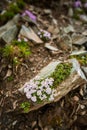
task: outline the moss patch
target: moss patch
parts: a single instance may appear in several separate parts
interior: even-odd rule
[[[15,64],[19,64],[21,61],[21,59],[24,59],[28,57],[31,53],[28,43],[23,40],[21,41],[13,41],[12,44],[8,45],[1,49],[1,50],[3,57],[7,58],[9,61],[10,62],[14,63]]]
[[[87,66],[87,55],[72,55],[74,56],[70,56],[70,58],[76,58],[81,65],[86,66]]]
[[[51,75],[50,77],[52,77],[54,79],[53,88],[55,88],[64,80],[69,76],[71,72],[72,66],[70,63],[62,63],[58,65],[55,70]]]
[[[18,0],[16,1],[18,2],[14,3],[9,4],[9,5],[5,13],[4,14],[0,14],[0,23],[1,25],[7,22],[7,20],[9,20],[14,17],[14,15],[21,12],[21,10],[23,10],[25,6],[25,2],[22,0]]]

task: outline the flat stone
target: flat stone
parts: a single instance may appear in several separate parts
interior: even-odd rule
[[[33,30],[31,27],[27,27],[23,25],[22,26],[22,27],[20,31],[19,35],[26,37],[28,39],[33,41],[38,44],[43,43],[43,42],[37,35]]]
[[[4,33],[6,31],[11,27],[15,25],[16,24],[18,24],[18,22],[20,19],[20,14],[16,14],[18,15],[15,15],[13,19],[9,21],[4,25],[1,27],[0,28],[0,35]]]
[[[66,33],[75,32],[74,27],[72,25],[68,25],[68,26],[64,28],[64,32]]]
[[[69,55],[86,55],[87,53],[87,51],[74,51]]]
[[[82,45],[86,42],[87,42],[87,37],[86,37],[82,35],[75,35],[75,33],[72,37],[72,44],[81,46]]]
[[[1,37],[5,43],[10,44],[10,42],[16,38],[18,31],[18,29],[16,25],[15,25],[10,28],[5,32],[1,35]]]
[[[71,37],[67,36],[69,35],[65,35],[61,37],[60,40],[59,42],[58,40],[58,47],[62,50],[66,52],[71,52],[72,48],[72,42]]]
[[[16,25],[17,25],[20,18],[20,16],[18,13],[15,17],[14,15],[14,18],[11,20],[6,23],[8,24],[6,24],[1,27],[0,28],[0,39],[3,39],[5,43],[9,43],[10,42],[14,39],[15,39],[16,35],[17,35],[18,29]]]
[[[45,47],[50,50],[53,51],[58,51],[58,48],[57,48],[53,46],[48,43],[45,43]]]
[[[49,9],[44,9],[44,13],[47,14],[51,14],[53,12]]]

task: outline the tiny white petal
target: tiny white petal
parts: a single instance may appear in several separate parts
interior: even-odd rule
[[[32,96],[31,99],[34,103],[35,102],[37,101],[36,96]]]
[[[24,41],[27,42],[29,40],[26,38],[24,38]]]
[[[51,94],[52,91],[51,88],[48,87],[46,90],[47,95],[48,94]]]
[[[29,100],[31,98],[31,94],[28,92],[27,94],[26,92],[26,96]]]
[[[37,93],[38,96],[42,95],[42,94],[41,90],[38,90]]]

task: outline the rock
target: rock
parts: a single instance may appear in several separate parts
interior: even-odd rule
[[[49,9],[45,9],[43,10],[45,14],[51,14],[53,12]]]
[[[31,40],[36,43],[38,44],[43,43],[43,42],[32,29],[33,28],[29,27],[27,28],[26,26],[22,25],[22,29],[20,31],[19,35],[22,36],[26,37],[27,39]]]
[[[69,8],[68,12],[68,16],[71,17],[72,17],[74,13],[72,8]]]
[[[52,17],[52,21],[55,26],[59,25],[58,24],[57,20],[53,18]]]
[[[57,46],[58,44],[58,48],[59,48],[64,51],[69,52],[73,51],[72,50],[72,41],[71,37],[67,36],[69,35],[66,35],[62,36],[58,42]]]
[[[87,78],[87,67],[83,66],[81,67]]]
[[[80,65],[76,59],[74,58],[72,59],[71,60],[71,61],[73,65],[73,67],[76,71],[81,77],[82,78],[86,81],[87,81],[85,76],[83,72],[80,67]]]
[[[69,55],[86,55],[87,53],[87,51],[74,51]]]
[[[16,25],[15,25],[11,27],[5,32],[3,32],[5,33],[1,35],[2,40],[6,43],[9,44],[10,44],[10,42],[16,38],[18,31],[18,29]]]
[[[83,32],[82,31],[82,35],[87,36],[87,30]]]
[[[54,71],[56,67],[60,62],[61,61],[54,61],[52,62],[51,62],[39,72],[38,76],[42,78],[46,78],[47,77]]]
[[[50,50],[53,51],[58,51],[58,48],[57,48],[53,46],[49,44],[51,43],[45,43],[45,47]]]
[[[18,31],[18,29],[16,25],[16,23],[17,25],[20,18],[20,15],[19,14],[17,15],[11,20],[6,24],[4,26],[0,27],[0,39],[2,39],[7,43],[11,42],[16,36]]]
[[[45,105],[50,103],[59,101],[59,100],[72,90],[75,89],[80,86],[86,83],[86,81],[80,68],[80,66],[78,62],[79,61],[77,61],[74,59],[67,62],[71,62],[73,65],[73,71],[71,71],[71,73],[66,80],[62,81],[62,83],[56,87],[56,92],[57,92],[55,97],[53,101],[45,101],[40,104],[36,104],[32,106],[29,110],[29,112],[35,110],[39,109],[40,108]],[[50,63],[40,71],[39,74],[36,75],[39,76],[41,78],[45,78],[49,76],[55,69],[56,67],[60,62],[61,61],[55,61]],[[23,87],[18,90],[23,93],[24,85]]]
[[[80,15],[79,17],[81,21],[86,23],[87,21],[87,15]]]
[[[23,16],[21,17],[23,21],[28,22],[31,24],[33,24],[37,25],[36,22],[31,19],[27,16]]]
[[[64,32],[66,33],[75,32],[74,27],[72,25],[68,25],[68,26],[64,28]]]
[[[0,28],[0,35],[10,28],[11,27],[18,24],[18,23],[20,19],[20,14],[16,14],[18,15],[15,15],[13,19],[9,21],[4,25],[1,27]]]
[[[49,26],[47,31],[54,35],[58,34],[59,32],[59,28],[52,25],[50,26]]]
[[[86,37],[82,35],[78,35],[74,34],[72,37],[72,44],[81,46],[82,45],[86,42],[87,42],[87,37]]]
[[[4,78],[3,77],[4,80],[10,76],[11,76],[12,72],[12,71],[13,70],[9,69],[8,70]]]
[[[79,101],[79,97],[78,96],[74,96],[73,99],[76,103],[77,102]]]

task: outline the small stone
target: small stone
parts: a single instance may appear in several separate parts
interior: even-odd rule
[[[46,43],[45,46],[46,48],[52,51],[58,51],[58,48],[57,48],[53,46],[48,43]]]
[[[68,26],[64,28],[64,32],[66,33],[75,32],[74,27],[70,25],[68,25]]]
[[[31,27],[27,27],[23,25],[22,24],[22,29],[20,30],[20,34],[18,35],[26,37],[28,39],[33,41],[38,44],[43,43],[43,42],[33,30]]]
[[[72,8],[69,8],[68,12],[68,16],[71,17],[73,16],[73,12],[74,13]]]
[[[82,110],[81,115],[85,115],[86,113],[86,111],[83,111]]]
[[[51,14],[53,12],[49,9],[44,9],[44,13],[47,14]]]
[[[78,96],[74,96],[73,99],[74,101],[78,102],[79,101],[79,97]]]
[[[5,32],[3,32],[5,33],[1,35],[1,37],[5,43],[9,44],[11,41],[15,39],[18,32],[18,29],[16,25],[15,25],[11,27]]]
[[[80,15],[80,20],[84,21],[82,22],[87,22],[87,15]]]
[[[33,56],[32,58],[29,58],[29,61],[32,63],[34,60]]]
[[[86,107],[84,105],[80,105],[81,109],[84,109]]]

